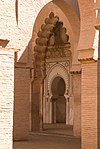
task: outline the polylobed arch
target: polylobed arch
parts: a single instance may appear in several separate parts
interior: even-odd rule
[[[66,19],[65,23],[69,29],[71,34],[70,37],[71,42],[75,43],[73,45],[75,51],[77,51],[81,49],[92,49],[93,47],[95,35],[96,31],[94,27],[96,16],[94,6],[94,0],[83,1],[81,0],[77,0],[77,7],[80,18],[76,15],[74,11],[68,3],[70,3],[66,1],[68,0],[64,1],[59,1],[55,0],[46,4],[39,13],[36,19],[33,30],[32,39],[32,47],[34,47],[35,39],[37,38],[37,34],[39,30],[40,26],[43,22],[44,20],[50,12],[50,9],[58,14],[59,12],[59,17],[62,18],[64,18],[65,21]],[[74,59],[73,63],[78,63],[76,57],[78,57],[78,52],[74,53]],[[91,39],[90,37],[88,41],[88,37],[90,35]]]
[[[63,26],[63,22],[59,20],[59,17],[57,16],[52,12],[48,15],[50,16],[46,18],[44,22],[46,22],[40,26],[42,27],[38,33],[38,37],[35,42],[36,42],[36,46],[34,48],[34,58],[35,56],[34,67],[35,71],[34,76],[35,78],[40,76],[45,77],[45,62],[46,58],[49,58],[51,54],[53,54],[52,56],[56,55],[57,57],[60,53],[64,58],[67,54],[67,58],[71,53],[72,52],[68,51],[71,46],[69,40],[69,35],[67,33],[67,29]],[[55,50],[56,49],[56,52],[54,52]],[[58,49],[60,50],[57,51],[57,49]]]
[[[73,60],[74,60],[73,63],[78,63],[78,53],[76,49],[78,44],[80,31],[80,25],[78,16],[76,14],[70,5],[69,5],[64,2],[58,1],[56,4],[56,1],[52,1],[45,5],[39,13],[36,19],[33,30],[32,39],[32,47],[33,49],[35,45],[35,41],[37,37],[37,33],[38,33],[40,29],[42,24],[44,23],[45,17],[46,19],[48,15],[49,15],[51,11],[54,12],[55,15],[59,16],[59,19],[63,22],[65,27],[66,27],[68,32],[67,32],[70,38],[69,40],[71,44],[71,48]]]

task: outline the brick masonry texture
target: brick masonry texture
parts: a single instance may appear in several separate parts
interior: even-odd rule
[[[92,148],[90,149],[95,149],[99,148],[97,146],[97,63],[92,61],[90,62],[89,62],[82,64],[82,83],[81,105],[81,127],[82,135],[81,133],[82,139],[82,149],[87,149]]]
[[[73,77],[73,85],[74,99],[74,123],[73,127],[74,135],[76,136],[80,136],[81,134],[81,75],[79,74],[74,74]]]
[[[15,93],[14,100],[15,98],[14,105],[14,139],[17,140],[22,140],[27,138],[29,129],[29,104],[30,94],[29,89],[30,85],[29,87],[30,80],[29,75],[30,77],[30,72],[27,68],[27,70],[23,68],[23,69],[20,68],[16,68],[15,71]]]
[[[4,50],[0,49],[0,149],[12,149],[12,143],[13,127],[13,108],[14,92],[14,54],[13,50]]]
[[[12,48],[22,49],[21,50],[19,54],[19,58],[23,51],[26,47],[32,36],[32,32],[35,21],[37,16],[39,12],[46,3],[50,2],[50,0],[42,0],[44,1],[37,0],[39,1],[30,0],[26,1],[26,0],[23,2],[24,1],[19,1],[18,4],[18,26],[16,20],[15,5],[15,1],[9,0],[1,0],[0,3],[0,23],[1,21],[0,30],[0,38],[3,39],[8,39],[9,41],[7,47]]]

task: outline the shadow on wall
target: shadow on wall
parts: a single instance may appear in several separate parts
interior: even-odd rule
[[[27,46],[26,47],[26,48],[23,52],[19,59],[18,58],[18,52],[15,54],[17,54],[16,59],[15,67],[16,65],[17,64],[21,63],[22,65],[22,63],[26,65],[24,66],[32,67],[32,59],[33,55],[32,48],[32,40],[31,38]],[[20,51],[19,50],[19,52],[20,52]]]
[[[15,64],[14,81],[14,140],[23,140],[27,138],[28,137],[29,127],[29,122],[30,104],[30,89],[31,73],[33,68],[32,63],[32,54],[33,56],[31,42],[33,40],[30,40],[26,48],[21,56],[19,60],[17,60],[17,53],[15,53]]]

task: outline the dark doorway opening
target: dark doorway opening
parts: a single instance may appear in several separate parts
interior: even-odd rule
[[[66,85],[64,79],[59,76],[57,76],[53,81],[51,87],[51,91],[53,96],[52,97],[52,119],[53,123],[66,123],[66,100],[64,96],[66,88]]]

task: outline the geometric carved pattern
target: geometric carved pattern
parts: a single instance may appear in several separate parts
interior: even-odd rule
[[[69,60],[67,61],[68,60],[64,61],[60,61],[59,59],[59,62],[46,62],[46,75],[49,75],[52,68],[56,67],[58,65],[62,66],[65,70],[67,70],[68,73],[69,71],[70,65]]]
[[[59,48],[53,47],[55,48],[47,48],[46,55],[47,60],[48,59],[55,58],[62,58],[66,57],[68,59],[72,58],[71,57],[71,51],[69,50],[65,47],[57,47]]]
[[[47,78],[46,76],[45,84],[47,85],[45,89],[45,95],[46,97],[49,90],[50,97],[52,93],[51,92],[51,85],[53,80],[58,76],[59,76],[64,79],[66,86],[66,91],[65,91],[66,93],[69,88],[69,77],[68,68],[66,69],[67,68],[62,65],[61,65],[60,61],[59,63],[52,66],[47,73]]]

